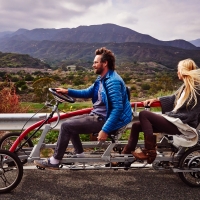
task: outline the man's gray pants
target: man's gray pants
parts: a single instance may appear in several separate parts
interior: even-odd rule
[[[79,154],[83,152],[83,149],[79,134],[84,134],[99,133],[102,128],[105,122],[103,118],[98,116],[99,115],[93,115],[83,114],[85,115],[76,116],[68,119],[64,122],[61,125],[61,126],[57,143],[55,150],[53,155],[55,159],[62,160],[63,157],[70,140],[71,140],[77,154],[78,153]]]

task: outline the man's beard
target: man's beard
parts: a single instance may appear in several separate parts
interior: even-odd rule
[[[96,74],[100,75],[101,73],[102,75],[103,69],[104,71],[102,64],[101,67],[97,69],[94,70]]]

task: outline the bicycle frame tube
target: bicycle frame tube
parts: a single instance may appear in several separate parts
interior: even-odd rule
[[[22,132],[20,135],[15,141],[9,150],[9,151],[14,152],[17,147],[23,138],[32,131],[37,128],[43,124],[45,120],[42,120],[32,125]],[[60,115],[60,119],[63,119],[79,115],[86,114],[90,113],[92,109],[93,108],[90,108],[86,109],[81,109],[83,110],[74,111],[69,113],[65,113]],[[57,121],[58,117],[56,116],[48,120],[45,124],[49,124],[49,123]]]
[[[45,121],[46,120],[42,120],[32,125],[22,132],[18,138],[15,141],[9,150],[9,151],[14,152],[19,144],[24,138],[27,135],[32,131],[42,125]],[[93,108],[85,108],[87,109],[83,109],[67,113],[66,113],[60,115],[60,119],[66,119],[70,117],[76,116],[78,115],[89,114]],[[131,107],[135,107],[133,106],[137,105],[137,107],[144,107],[143,103],[141,102],[131,102]],[[48,120],[45,124],[49,124],[49,123],[57,121],[58,117],[56,116]],[[152,104],[151,107],[160,107],[160,102],[156,102]]]
[[[145,108],[144,107],[144,106],[142,102],[132,102],[130,103],[132,108],[133,107],[134,107],[136,103],[137,107]],[[159,101],[157,102],[155,102],[151,104],[151,107],[161,107],[161,105]]]

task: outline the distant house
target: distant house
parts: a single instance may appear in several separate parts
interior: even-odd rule
[[[68,67],[67,65],[67,70],[72,71],[76,71],[76,65],[69,65]]]

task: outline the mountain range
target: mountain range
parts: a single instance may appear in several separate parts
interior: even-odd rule
[[[101,24],[103,25],[80,26],[76,28],[48,29],[44,29],[42,28],[30,30],[24,29],[20,29],[15,32],[0,32],[0,51],[5,52],[10,52],[24,54],[28,54],[34,57],[42,59],[48,62],[63,62],[63,60],[69,60],[73,62],[77,62],[77,60],[88,61],[93,61],[94,53],[95,49],[104,46],[111,49],[116,55],[117,61],[139,61],[143,62],[148,61],[155,61],[173,69],[180,59],[190,58],[195,59],[196,64],[200,64],[200,48],[189,42],[181,39],[170,41],[161,41],[148,35],[139,33],[131,29],[113,24]]]
[[[9,33],[0,34],[1,41],[13,40],[14,39],[25,41],[41,41],[45,40],[52,41],[62,41],[75,43],[80,42],[80,43],[84,42],[89,43],[107,43],[114,42],[118,43],[131,42],[146,43],[165,46],[171,46],[186,49],[196,49],[196,46],[184,40],[180,39],[169,41],[161,41],[150,36],[145,34],[142,34],[128,28],[119,26],[114,24],[101,24],[103,25],[80,26],[76,28],[48,29],[41,29],[43,28],[30,30],[24,29],[20,29],[13,33]]]
[[[196,46],[199,47],[200,47],[200,39],[195,39],[197,40],[193,40],[189,42]]]

